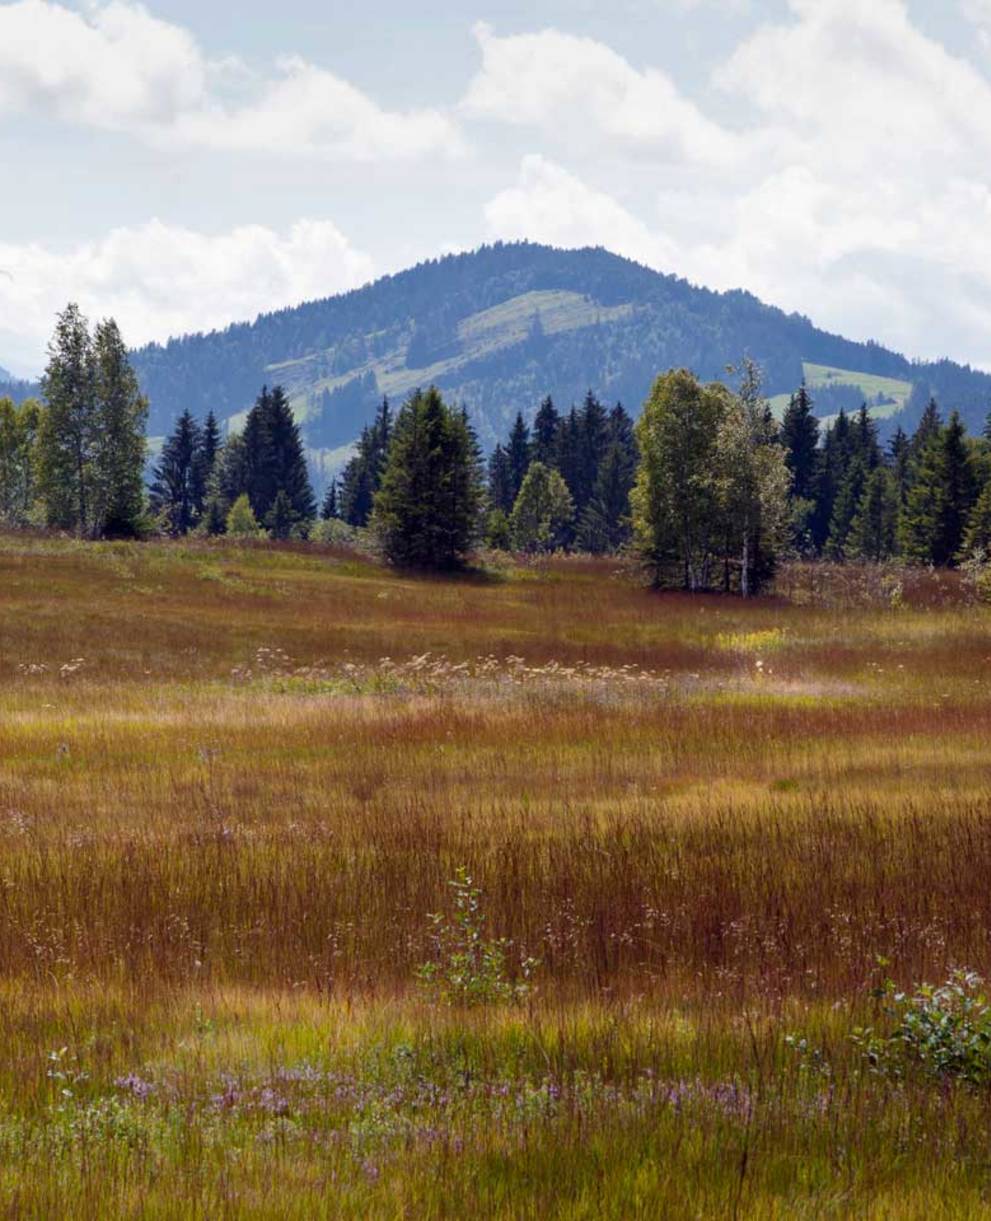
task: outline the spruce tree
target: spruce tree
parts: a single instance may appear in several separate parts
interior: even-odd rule
[[[507,515],[511,512],[514,501],[513,481],[508,454],[502,444],[497,444],[489,458],[488,469],[488,492],[490,504],[494,510],[500,511]]]
[[[339,510],[336,478],[332,478],[326,492],[321,509],[321,518],[326,521],[339,519],[340,515]]]
[[[962,561],[980,553],[986,558],[991,557],[991,480],[985,484],[970,513],[961,548],[957,558]]]
[[[290,538],[298,518],[289,496],[285,490],[280,488],[265,519],[264,524],[273,540],[284,541]]]
[[[522,413],[518,413],[509,437],[509,441],[506,450],[509,471],[511,495],[512,502],[516,499],[530,464],[531,458],[530,432],[524,420]]]
[[[818,466],[819,423],[812,411],[812,400],[803,381],[797,393],[792,396],[784,414],[781,430],[781,439],[785,452],[785,458],[792,480],[791,496],[804,501],[812,501],[815,495]]]
[[[835,498],[828,537],[825,550],[829,557],[836,560],[843,560],[847,554],[847,541],[865,490],[869,473],[867,460],[861,453],[857,453],[852,459]]]
[[[205,474],[208,480],[212,476],[221,452],[223,444],[220,428],[212,409],[207,415],[202,431],[202,442],[201,447],[202,457]]]
[[[276,386],[270,391],[265,387],[249,413],[243,434],[247,458],[248,477],[247,490],[255,516],[263,522],[267,517],[279,493],[285,493],[295,525],[311,520],[316,516],[316,504],[309,479],[300,432],[287,397],[282,387]]]
[[[560,417],[551,397],[547,396],[541,403],[534,419],[532,434],[532,457],[534,461],[539,461],[548,466],[556,466],[557,459],[558,433],[560,425]]]
[[[850,558],[879,562],[889,558],[894,549],[897,508],[895,488],[891,473],[879,465],[867,475],[865,484],[845,542],[845,553]]]
[[[963,424],[959,412],[953,411],[943,433],[943,447],[942,464],[944,483],[944,494],[936,545],[936,564],[952,564],[961,549],[970,516],[976,497],[976,486],[971,454]]]
[[[397,566],[424,569],[452,569],[463,565],[477,537],[481,494],[470,434],[463,413],[446,405],[435,387],[423,392],[418,390],[401,409],[393,430],[385,470],[376,498],[371,522],[389,561]]]
[[[342,474],[339,495],[340,513],[343,520],[354,527],[365,527],[370,519],[375,495],[379,487],[384,468],[392,430],[392,416],[389,401],[384,398],[373,424],[364,428],[354,456],[347,464]]]
[[[888,465],[892,475],[896,504],[900,511],[905,502],[910,483],[911,467],[911,445],[907,436],[899,425],[889,443],[888,452]]]
[[[168,532],[183,537],[197,526],[203,511],[206,494],[206,462],[203,446],[203,433],[188,409],[180,417],[172,434],[167,440],[154,470],[154,479],[150,491],[151,512],[164,518]]]

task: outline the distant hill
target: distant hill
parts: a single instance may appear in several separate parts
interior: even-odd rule
[[[15,403],[19,403],[30,397],[40,397],[40,385],[34,383],[17,379],[4,368],[0,366],[0,398],[11,398]]]
[[[599,249],[560,250],[530,243],[500,244],[428,262],[349,293],[273,313],[211,334],[186,336],[136,351],[133,359],[151,404],[150,434],[163,435],[186,406],[201,417],[210,409],[235,423],[265,382],[286,385],[314,458],[335,457],[356,437],[384,393],[399,401],[416,386],[436,383],[452,401],[466,403],[486,449],[505,434],[518,409],[531,414],[547,392],[564,408],[591,387],[603,398],[639,408],[656,373],[672,366],[688,366],[705,379],[725,376],[725,367],[748,353],[764,366],[768,394],[785,396],[807,375],[824,416],[868,398],[887,431],[897,422],[912,429],[930,392],[944,408],[959,407],[972,431],[981,427],[991,401],[991,376],[948,362],[916,363],[877,344],[853,342],[817,329],[808,318],[769,307],[745,291],[713,292]]]

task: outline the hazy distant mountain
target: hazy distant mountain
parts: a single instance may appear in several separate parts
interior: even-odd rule
[[[384,393],[399,401],[416,386],[436,383],[452,401],[466,403],[486,448],[503,436],[518,409],[531,414],[546,393],[565,409],[591,386],[604,399],[638,409],[656,373],[672,366],[688,366],[707,379],[721,376],[747,352],[763,365],[769,395],[787,394],[806,376],[820,398],[821,415],[868,398],[877,414],[911,427],[931,391],[945,409],[959,406],[972,430],[980,428],[991,400],[991,377],[949,362],[915,363],[874,343],[856,343],[817,329],[806,317],[769,307],[742,290],[716,294],[599,249],[561,250],[521,242],[428,262],[350,293],[276,312],[211,334],[189,336],[141,349],[133,358],[151,405],[150,434],[163,435],[184,407],[201,416],[212,407],[222,419],[235,417],[249,406],[263,383],[281,382],[288,388],[310,450],[326,453],[352,442]]]

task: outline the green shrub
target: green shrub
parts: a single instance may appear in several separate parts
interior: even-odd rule
[[[436,913],[428,915],[435,952],[433,961],[420,965],[417,971],[418,980],[433,998],[447,1004],[470,1006],[502,1002],[520,1002],[532,991],[531,976],[539,964],[535,959],[525,958],[520,961],[520,979],[510,980],[507,975],[507,957],[511,944],[507,939],[489,940],[484,935],[485,916],[481,909],[481,892],[463,866],[449,884],[454,893],[454,913],[451,921]]]
[[[883,1034],[869,1028],[854,1031],[854,1042],[862,1048],[872,1069],[886,1076],[902,1077],[913,1070],[941,1079],[959,1079],[975,1085],[985,1085],[991,1082],[991,1010],[983,989],[983,979],[973,972],[957,970],[941,986],[921,985],[912,993],[899,992],[890,979],[877,991],[888,1025]]]

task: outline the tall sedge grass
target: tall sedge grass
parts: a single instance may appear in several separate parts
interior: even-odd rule
[[[951,575],[794,568],[782,575],[781,595],[757,602],[650,595],[613,561],[549,561],[458,580],[401,579],[348,552],[204,545],[91,546],[11,535],[0,540],[0,1033],[0,1198],[8,1215],[263,1216],[975,1216],[986,1207],[989,1099],[957,1085],[876,1077],[849,1039],[854,1026],[882,1020],[870,993],[881,969],[907,984],[963,967],[991,971],[991,789],[987,773],[991,704],[991,620]],[[431,950],[429,913],[450,909],[450,880],[464,866],[482,889],[488,932],[511,942],[507,964],[537,958],[536,990],[523,1004],[466,1011],[429,1003],[415,979]]]

